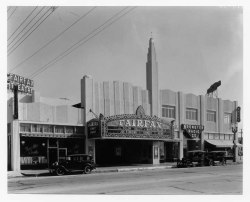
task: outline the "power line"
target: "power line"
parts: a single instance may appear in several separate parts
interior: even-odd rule
[[[23,42],[24,41],[37,29],[40,25],[41,24],[54,12],[56,8],[51,7],[53,8],[52,9],[51,13],[48,13],[50,14],[46,16],[45,19],[44,19],[36,26],[34,30],[32,30],[32,32],[28,34],[29,35],[25,37],[13,50],[8,53],[8,56],[10,54],[20,46]],[[15,42],[14,46],[16,44]]]
[[[86,13],[79,18],[73,23],[59,34],[43,46],[30,56],[29,57],[25,59],[14,67],[14,68],[11,69],[10,72],[19,67],[25,62],[35,55],[50,44],[51,43],[61,36],[62,35],[74,25],[84,18],[89,14],[95,9],[97,8],[95,7],[94,7],[91,9]]]
[[[26,18],[18,27],[11,35],[8,39],[9,40],[16,32],[23,24],[32,14],[37,8],[36,6],[35,9],[34,8],[31,12]]]
[[[13,7],[10,6],[7,10],[7,12]]]
[[[8,21],[11,17],[15,12],[17,8],[17,5],[14,10],[7,19]]]
[[[42,7],[42,9],[35,15],[36,16],[32,18],[28,23],[19,33],[20,34],[15,35],[17,36],[15,37],[14,38],[8,45],[8,46],[12,44],[19,35],[24,31],[27,26],[29,26],[29,25],[37,16],[38,15],[42,12],[41,11],[46,7]]]
[[[41,71],[40,73],[47,69],[53,62],[54,65],[55,61],[59,59],[57,58],[63,57],[63,55],[71,49],[82,41],[89,37],[91,35],[100,28],[110,21],[126,9],[129,7],[127,7],[118,12],[114,15],[111,17],[101,25],[93,30],[86,36],[84,37],[74,44],[69,48],[65,51],[60,54],[55,58],[53,59],[45,65],[40,68],[35,72],[28,77],[31,77],[32,78],[39,74],[38,72]],[[48,67],[46,67],[47,65]]]
[[[85,37],[81,40],[65,51],[54,59],[42,67],[40,68],[29,77],[33,78],[45,71],[47,69],[54,64],[65,57],[85,43],[94,37],[107,28],[117,21],[122,17],[130,12],[136,8],[137,7],[134,7],[123,14],[114,20],[112,22],[112,18],[113,18],[118,15],[126,9],[129,7],[125,7],[127,8],[123,9],[113,16],[100,26]],[[110,20],[111,22],[109,24],[100,30],[92,36],[90,37],[91,38],[85,39],[91,35],[100,28],[104,26],[104,24],[107,24]],[[82,42],[77,47],[73,48],[73,50],[72,47],[73,47],[79,43],[80,42]],[[72,50],[69,52],[70,49],[72,49]],[[66,55],[65,53],[67,52],[68,52]],[[86,41],[83,41],[84,40]]]

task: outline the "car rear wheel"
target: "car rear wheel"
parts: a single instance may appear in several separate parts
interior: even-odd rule
[[[209,166],[213,166],[214,164],[213,160],[210,159],[208,163]]]
[[[84,167],[84,173],[86,174],[90,174],[92,170],[90,166],[89,167],[88,165]]]
[[[65,174],[65,170],[62,168],[57,168],[56,170],[56,174],[59,176],[64,175]]]

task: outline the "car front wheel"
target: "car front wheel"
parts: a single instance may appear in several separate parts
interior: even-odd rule
[[[57,168],[56,170],[56,174],[59,176],[64,175],[65,174],[65,170],[62,168]]]
[[[92,170],[90,166],[85,166],[84,169],[84,173],[86,174],[90,174]]]

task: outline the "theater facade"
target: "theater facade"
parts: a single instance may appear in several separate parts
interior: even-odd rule
[[[39,93],[34,91],[29,95],[22,95],[18,99],[18,106],[19,115],[17,119],[13,118],[15,107],[12,90],[9,92],[8,103],[8,165],[11,170],[25,169],[25,165],[37,166],[42,164],[48,167],[51,161],[60,160],[69,154],[78,153],[92,154],[97,165],[126,165],[139,163],[152,164],[158,164],[175,160],[184,157],[189,150],[225,150],[234,155],[238,161],[242,153],[238,152],[242,146],[238,142],[238,133],[232,133],[232,127],[237,127],[237,111],[238,105],[237,101],[224,100],[204,95],[195,95],[191,93],[176,92],[169,89],[159,89],[158,82],[158,66],[153,39],[150,37],[146,65],[146,89],[127,82],[119,81],[107,81],[101,82],[88,75],[83,76],[80,82],[81,88],[81,102],[74,105],[63,103],[58,103],[53,99],[40,97]]]

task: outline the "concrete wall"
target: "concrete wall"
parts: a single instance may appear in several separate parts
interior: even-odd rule
[[[149,95],[147,90],[143,90],[141,87],[135,86],[127,82],[115,81],[112,82],[108,81],[102,82],[100,83],[94,82],[92,78],[84,78],[85,84],[89,82],[89,88],[85,88],[85,94],[94,97],[90,100],[94,104],[89,104],[90,98],[86,101],[87,106],[88,104],[92,110],[97,116],[101,113],[105,116],[109,116],[123,114],[134,114],[138,106],[142,105],[147,115],[150,115]],[[90,116],[85,118],[88,121],[94,117]],[[87,111],[90,109],[86,109]]]

